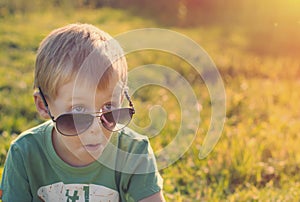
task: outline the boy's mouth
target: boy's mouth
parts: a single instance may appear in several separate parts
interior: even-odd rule
[[[89,151],[95,151],[99,150],[102,146],[99,142],[98,144],[90,144],[84,145],[85,149]]]

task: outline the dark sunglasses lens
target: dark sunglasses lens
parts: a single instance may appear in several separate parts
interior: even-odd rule
[[[73,113],[75,114],[64,114],[58,117],[56,121],[56,127],[59,132],[64,135],[72,136],[77,135],[83,132],[89,128],[93,122],[94,118],[92,115],[88,114],[79,114]]]
[[[133,110],[130,108],[120,108],[122,109],[117,109],[110,112],[105,113],[100,117],[103,126],[107,129],[111,131],[117,131],[123,128],[127,125],[128,125],[131,120],[133,114]]]

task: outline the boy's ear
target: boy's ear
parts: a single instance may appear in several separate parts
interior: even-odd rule
[[[47,108],[46,108],[44,103],[39,92],[36,92],[33,94],[36,107],[37,110],[40,116],[45,119],[49,119],[50,118],[48,113]]]

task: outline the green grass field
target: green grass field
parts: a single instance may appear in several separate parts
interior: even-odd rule
[[[299,111],[300,95],[300,60],[283,54],[274,55],[262,54],[258,51],[253,51],[254,45],[251,30],[237,26],[208,25],[191,28],[163,27],[188,36],[202,46],[214,60],[222,76],[226,90],[226,121],[222,135],[217,145],[206,159],[198,159],[199,149],[210,124],[211,106],[209,95],[205,85],[199,77],[195,77],[195,73],[190,65],[178,58],[166,53],[147,50],[129,54],[128,58],[129,70],[141,65],[153,63],[168,66],[180,72],[190,83],[202,105],[201,117],[202,121],[196,137],[188,151],[176,162],[161,171],[164,181],[164,190],[167,201],[300,201],[300,138],[299,134],[300,126],[300,115]],[[0,17],[0,165],[3,166],[10,141],[16,137],[19,133],[43,121],[37,115],[32,97],[33,72],[35,53],[40,42],[51,30],[60,26],[75,22],[82,22],[91,23],[108,32],[113,36],[134,29],[149,27],[162,27],[156,22],[135,16],[128,11],[105,9],[96,10],[44,11],[40,13],[30,13],[23,15]],[[161,105],[167,113],[168,120],[160,135],[150,140],[155,151],[162,148],[172,140],[177,129],[180,111],[173,93],[155,86],[139,90],[133,97],[138,113],[134,123],[143,127],[149,124],[148,111],[153,105]],[[255,50],[259,49],[257,40],[255,42]],[[262,45],[267,43],[262,40]]]

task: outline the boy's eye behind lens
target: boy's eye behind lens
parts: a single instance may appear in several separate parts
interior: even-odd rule
[[[116,124],[116,120],[115,120],[112,112],[108,112],[108,113],[103,114],[100,118],[102,124],[105,128],[109,130],[113,130]]]
[[[120,109],[114,110],[113,111],[103,114],[100,119],[103,125],[103,126],[109,130],[116,131],[114,130],[119,130],[126,126],[131,120],[132,114],[131,116],[130,109],[124,108]]]
[[[94,117],[92,115],[88,114],[72,114],[73,118],[75,129],[77,132],[77,133],[81,133],[88,129],[92,124],[94,120]],[[73,125],[71,124],[70,124],[71,126]]]

